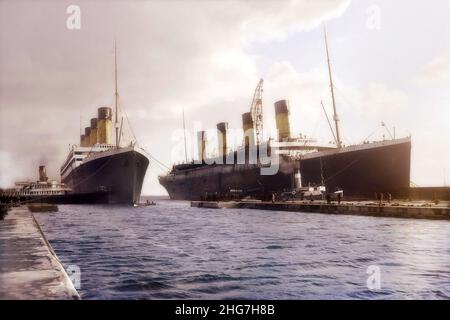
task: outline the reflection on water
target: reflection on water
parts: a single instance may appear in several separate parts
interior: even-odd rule
[[[36,215],[50,242],[64,265],[78,265],[81,270],[81,288],[79,292],[84,299],[131,299],[194,298],[217,299],[376,299],[409,298],[450,299],[450,221],[439,221],[312,214],[236,209],[206,209],[190,208],[188,202],[172,201],[158,201],[157,206],[134,208],[129,207],[60,205],[58,214],[41,213]],[[367,288],[367,268],[371,265],[379,266],[381,273],[381,289],[373,292]]]

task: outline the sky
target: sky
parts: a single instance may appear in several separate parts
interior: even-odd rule
[[[79,143],[80,125],[85,128],[100,106],[112,106],[114,101],[114,39],[117,43],[120,105],[126,113],[139,145],[166,166],[183,161],[182,134],[182,109],[185,113],[189,159],[196,156],[195,132],[202,129],[214,129],[217,122],[228,121],[230,128],[241,129],[241,114],[249,110],[253,92],[260,78],[264,79],[263,105],[266,134],[271,137],[274,127],[274,102],[281,99],[290,100],[291,124],[293,134],[302,133],[322,141],[330,141],[332,137],[320,105],[321,100],[330,114],[332,109],[327,73],[323,29],[326,24],[343,142],[348,145],[390,136],[380,124],[384,122],[392,134],[395,126],[396,137],[412,136],[411,181],[421,186],[450,184],[450,4],[449,0],[421,1],[350,1],[346,0],[248,1],[203,0],[135,1],[18,1],[0,0],[0,187],[12,186],[15,180],[37,177],[37,166],[44,163],[51,178],[59,179],[59,168],[67,155],[70,145]],[[168,170],[152,160],[144,182],[143,194],[166,194],[156,178]],[[80,8],[80,28],[68,28],[74,21],[66,10],[71,4]],[[212,141],[209,153],[216,152]],[[238,137],[231,146],[241,143]]]

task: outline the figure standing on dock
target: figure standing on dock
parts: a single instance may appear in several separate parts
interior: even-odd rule
[[[378,194],[379,206],[382,206],[383,204],[383,195],[385,195],[381,192],[379,193]]]

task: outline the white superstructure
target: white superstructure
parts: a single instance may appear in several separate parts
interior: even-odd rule
[[[108,144],[97,144],[91,147],[72,146],[66,159],[60,169],[61,180],[63,180],[77,167],[82,163],[84,159],[97,153],[107,151],[115,147],[114,145]]]
[[[39,168],[39,180],[35,181],[28,180],[20,181],[16,181],[14,188],[10,188],[3,191],[3,194],[7,195],[16,196],[32,197],[41,196],[47,196],[64,195],[70,192],[72,190],[64,184],[59,182],[55,180],[49,180],[47,176],[45,166],[41,165]]]

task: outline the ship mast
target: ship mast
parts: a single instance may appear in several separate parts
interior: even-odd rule
[[[183,107],[182,112],[183,122],[183,126],[184,142],[184,148],[185,158],[186,164],[188,161],[187,152],[186,135],[185,121],[184,106]]]
[[[334,113],[333,118],[335,123],[336,137],[336,144],[338,148],[341,148],[341,141],[339,131],[339,120],[336,109],[335,97],[334,92],[334,88],[331,69],[329,54],[327,38],[326,30],[324,26],[324,34],[326,50],[327,60],[328,69],[330,85],[332,101],[333,109]]]
[[[119,131],[118,112],[118,85],[117,66],[117,58],[116,41],[114,41],[114,52],[115,72],[115,140],[116,148],[119,148]]]

